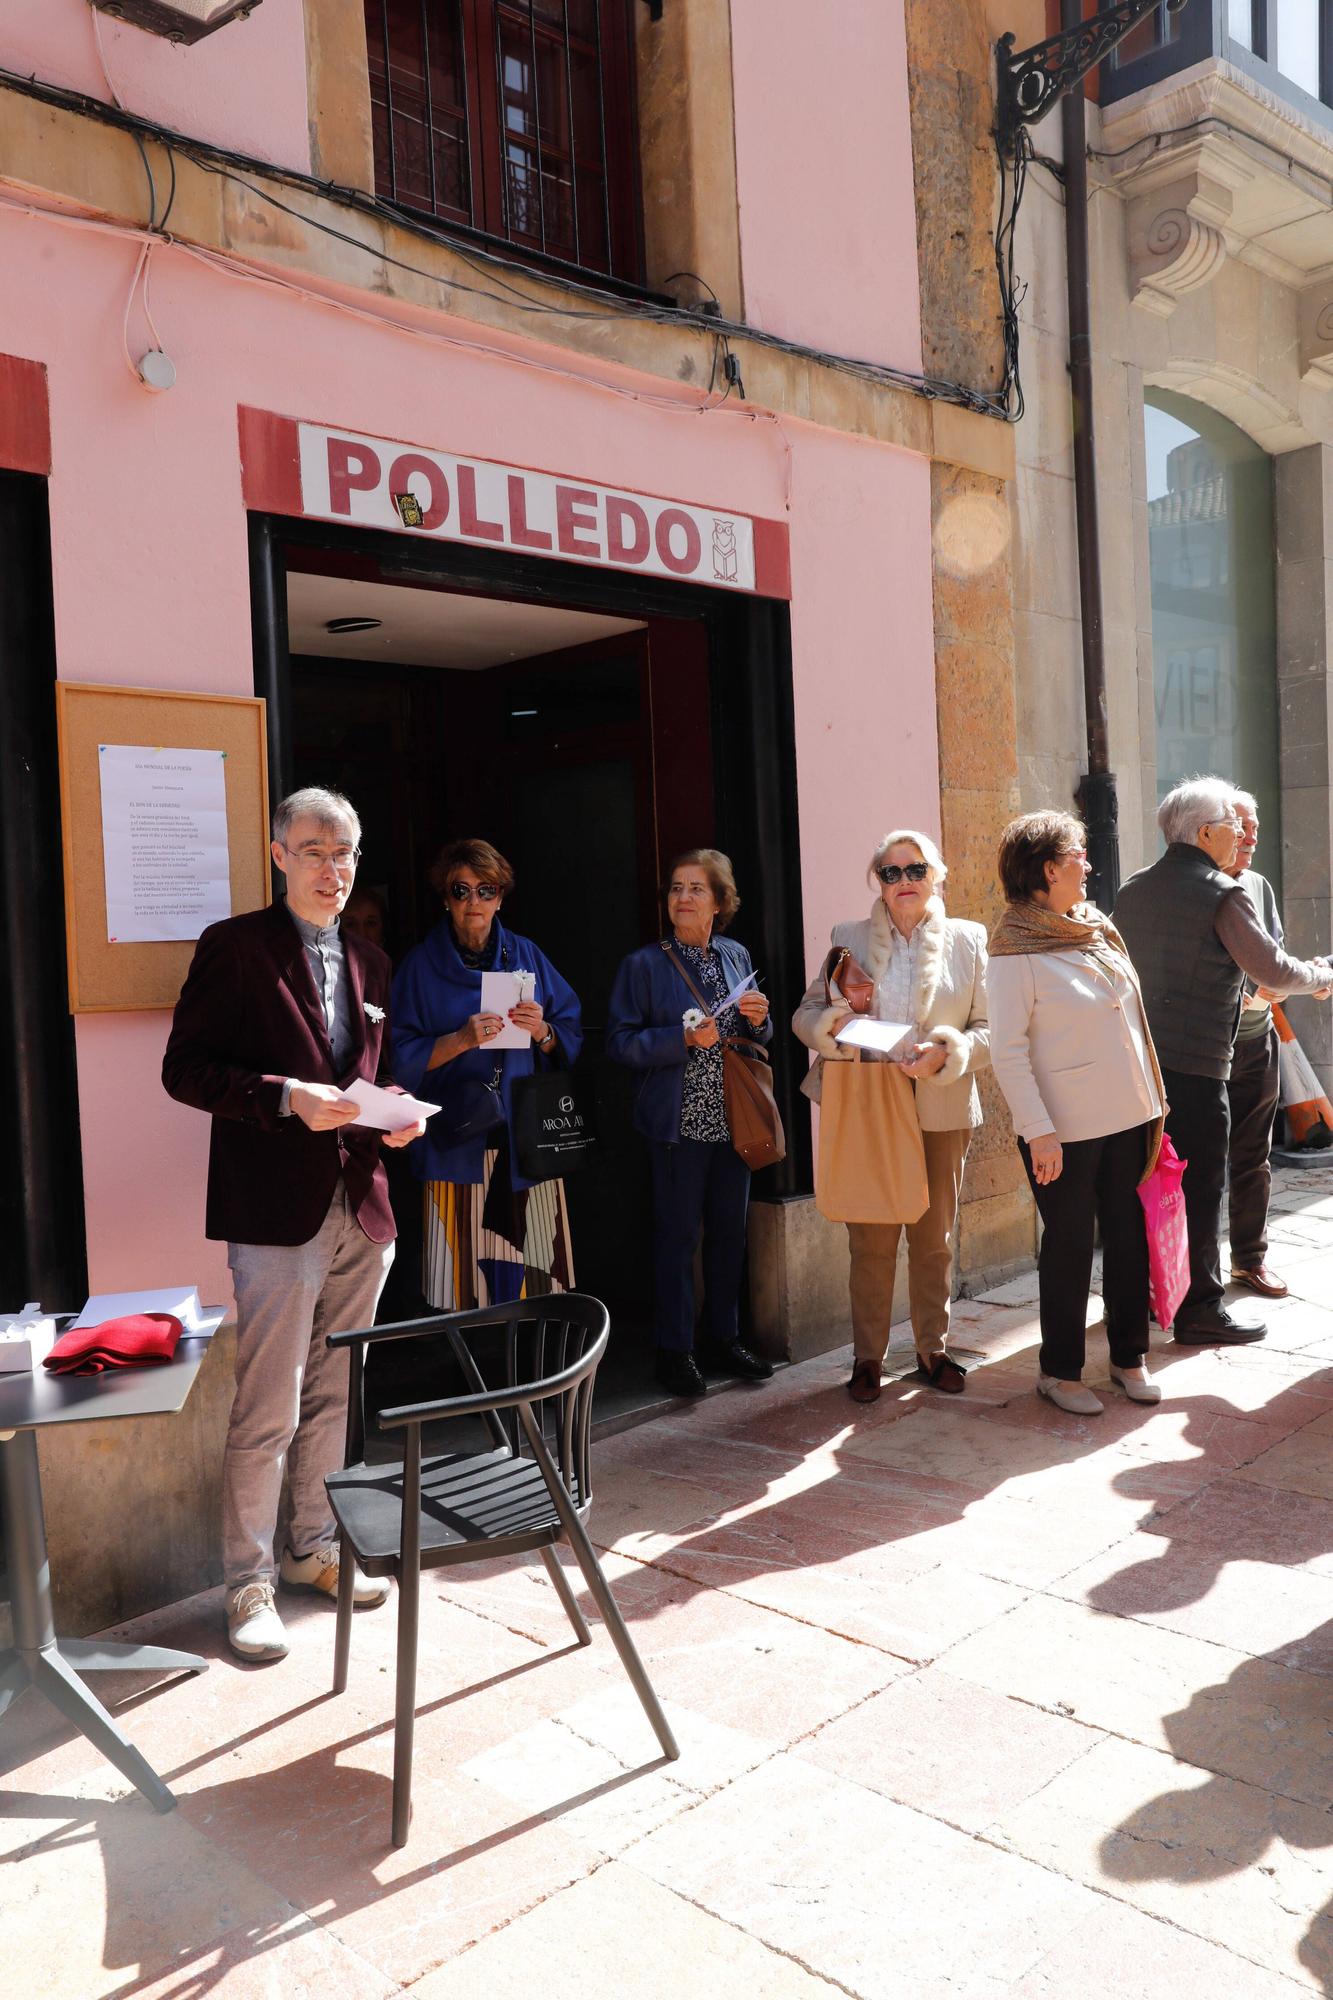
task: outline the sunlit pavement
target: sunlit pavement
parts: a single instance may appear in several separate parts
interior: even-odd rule
[[[580,1651],[536,1562],[425,1579],[413,1828],[406,1849],[389,1847],[393,1609],[357,1616],[348,1693],[331,1697],[332,1609],[289,1599],[293,1655],[278,1667],[243,1669],[226,1654],[216,1593],[123,1628],[208,1653],[209,1674],[168,1686],[99,1676],[98,1688],[180,1800],[164,1818],[29,1699],[0,1730],[0,1984],[18,2000],[271,1995],[458,2000],[864,1996],[1260,2000],[1333,1986],[1333,1168],[1278,1175],[1271,1256],[1293,1294],[1272,1308],[1263,1346],[1222,1352],[1155,1347],[1162,1405],[1134,1407],[1107,1383],[1103,1333],[1091,1328],[1086,1379],[1107,1402],[1101,1418],[1069,1418],[1034,1397],[1034,1283],[959,1304],[955,1342],[972,1371],[961,1399],[895,1380],[868,1411],[845,1397],[846,1353],[786,1370],[769,1386],[733,1390],[598,1447],[593,1532],[684,1754],[666,1766],[601,1627]]]

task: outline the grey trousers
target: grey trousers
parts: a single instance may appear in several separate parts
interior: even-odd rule
[[[394,1252],[393,1244],[373,1244],[361,1231],[340,1180],[324,1222],[314,1238],[299,1246],[228,1244],[237,1307],[236,1380],[223,1466],[223,1555],[227,1587],[275,1577],[274,1540],[284,1469],[288,1476],[290,1503],[289,1545],[297,1556],[306,1556],[334,1539],[334,1524],[324,1485],[325,1477],[343,1464],[349,1369],[348,1351],[327,1348],[327,1333],[370,1325]]]

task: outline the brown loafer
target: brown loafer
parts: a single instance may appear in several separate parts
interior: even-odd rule
[[[851,1398],[858,1403],[867,1404],[879,1399],[881,1392],[881,1365],[873,1360],[863,1360],[855,1363],[848,1385],[848,1392]]]
[[[1245,1287],[1265,1297],[1274,1298],[1286,1297],[1289,1293],[1289,1286],[1263,1262],[1257,1267],[1246,1269],[1233,1268],[1231,1272],[1231,1284]]]
[[[917,1368],[918,1377],[935,1389],[947,1394],[962,1394],[965,1387],[966,1370],[951,1357],[946,1354],[941,1354],[928,1361],[918,1355]]]

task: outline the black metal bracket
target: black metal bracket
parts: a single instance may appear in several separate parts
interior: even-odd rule
[[[1014,33],[1006,33],[997,44],[998,84],[997,132],[1003,150],[1012,155],[1019,131],[1042,118],[1053,105],[1105,59],[1136,25],[1163,4],[1163,0],[1119,0],[1077,26],[1056,34],[1022,52],[1014,52]],[[1164,0],[1169,14],[1179,13],[1189,0]]]

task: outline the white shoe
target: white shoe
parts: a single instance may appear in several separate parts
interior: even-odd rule
[[[1061,1383],[1058,1379],[1039,1374],[1037,1378],[1037,1391],[1054,1405],[1070,1414],[1089,1415],[1102,1413],[1104,1406],[1093,1392],[1081,1386],[1071,1388]]]
[[[266,1580],[258,1580],[240,1586],[228,1594],[226,1605],[229,1643],[238,1656],[251,1660],[275,1660],[284,1657],[289,1649],[287,1634],[275,1607],[273,1584]]]
[[[304,1558],[296,1558],[288,1548],[284,1550],[280,1565],[280,1577],[284,1587],[317,1592],[336,1599],[338,1593],[340,1567],[339,1552],[337,1544],[328,1544]],[[357,1569],[353,1589],[353,1604],[360,1609],[384,1604],[390,1589],[386,1581],[369,1579]]]
[[[1161,1385],[1150,1377],[1144,1365],[1120,1368],[1112,1363],[1109,1368],[1110,1379],[1121,1387],[1129,1399],[1144,1404],[1156,1404],[1161,1401]]]

